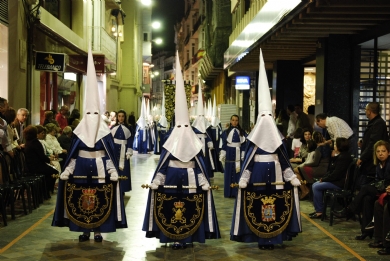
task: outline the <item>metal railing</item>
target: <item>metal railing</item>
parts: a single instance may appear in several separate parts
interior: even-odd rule
[[[89,26],[88,28],[88,32],[92,41],[92,51],[97,51],[103,53],[107,59],[111,61],[116,63],[117,52],[116,39],[109,35],[103,27],[93,26]]]

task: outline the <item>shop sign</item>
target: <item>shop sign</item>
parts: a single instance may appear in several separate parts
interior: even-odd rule
[[[82,73],[86,73],[87,71],[87,58],[86,56],[78,55],[69,55],[69,61],[67,65],[67,71],[71,71],[75,70]],[[72,68],[73,70],[69,69]]]
[[[248,76],[237,76],[236,79],[235,89],[238,90],[249,90],[250,88],[250,77]]]
[[[40,52],[36,52],[35,69],[38,70],[42,71],[59,72],[63,72],[65,67],[65,54],[61,53],[56,53]]]
[[[94,62],[96,73],[104,73],[105,71],[105,57],[103,56],[93,56]]]

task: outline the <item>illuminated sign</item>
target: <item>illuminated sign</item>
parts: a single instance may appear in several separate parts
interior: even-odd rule
[[[250,88],[250,77],[248,76],[237,76],[236,79],[235,89],[238,90],[249,90]]]

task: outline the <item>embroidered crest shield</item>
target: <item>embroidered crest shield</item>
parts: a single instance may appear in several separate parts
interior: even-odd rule
[[[292,191],[287,189],[285,190],[274,190],[270,191],[260,190],[255,191],[247,190],[243,190],[244,216],[247,224],[251,231],[259,237],[266,238],[271,238],[283,232],[289,223],[291,217],[293,202]]]
[[[93,184],[92,186],[84,184],[78,184],[67,182],[65,192],[64,202],[65,204],[67,215],[72,222],[81,227],[89,229],[98,227],[105,222],[110,215],[113,197],[113,186],[111,183]]]
[[[199,227],[203,219],[204,209],[204,193],[186,194],[181,194],[154,192],[154,217],[157,224],[163,234],[169,238],[176,240],[180,240],[185,238],[194,234]]]

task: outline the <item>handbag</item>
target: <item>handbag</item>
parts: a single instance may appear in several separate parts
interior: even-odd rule
[[[373,185],[377,190],[377,191],[381,192],[385,192],[385,186],[384,181],[386,180],[379,180],[381,181],[376,181],[370,184]]]

